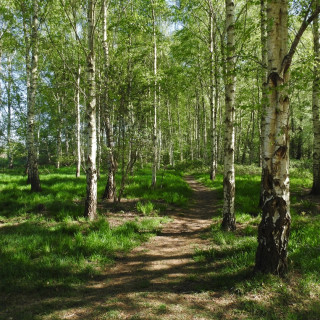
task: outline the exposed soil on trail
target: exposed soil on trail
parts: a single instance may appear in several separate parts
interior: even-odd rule
[[[213,293],[201,293],[204,283],[198,277],[202,270],[201,264],[194,261],[193,257],[196,250],[208,248],[210,244],[206,234],[210,231],[211,219],[216,208],[215,192],[208,189],[192,179],[189,175],[186,180],[193,190],[193,197],[188,208],[165,213],[173,220],[165,225],[161,232],[148,242],[135,249],[131,253],[116,261],[114,266],[105,270],[104,274],[97,280],[93,281],[86,288],[83,293],[82,303],[78,307],[59,314],[62,319],[193,319],[212,319],[212,311],[229,303],[225,299],[217,301]]]

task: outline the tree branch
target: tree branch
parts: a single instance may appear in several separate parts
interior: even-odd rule
[[[284,58],[282,62],[282,65],[280,74],[284,74],[288,70],[291,65],[293,56],[304,32],[311,22],[319,15],[320,11],[320,5],[317,5],[313,12],[310,16],[311,17],[307,18],[308,16],[309,10],[308,10],[300,27],[291,45],[290,49],[288,53]]]

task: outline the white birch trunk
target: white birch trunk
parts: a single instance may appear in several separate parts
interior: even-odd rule
[[[76,110],[76,131],[77,151],[77,162],[76,177],[78,178],[80,177],[81,169],[81,124],[80,103],[80,85],[81,67],[79,62],[78,66],[76,82],[76,94],[75,98]]]
[[[224,188],[224,195],[223,216],[222,227],[226,230],[235,230],[236,228],[234,207],[235,193],[235,175],[234,164],[235,142],[235,128],[234,124],[235,120],[235,75],[234,71],[235,65],[235,33],[234,26],[235,22],[234,5],[233,0],[226,0],[226,19],[227,41],[227,58],[225,86],[225,102],[226,106],[225,121],[225,143],[224,166],[224,180],[223,184]]]
[[[260,157],[259,161],[260,161],[262,167],[263,167],[264,146],[265,128],[266,124],[265,121],[268,105],[267,85],[268,77],[268,72],[267,65],[268,67],[267,46],[267,27],[266,4],[266,0],[261,0],[260,5],[260,16],[261,22],[260,20],[261,38],[261,60],[262,64],[261,77],[262,86],[261,109],[261,121],[260,152]],[[262,168],[261,185],[259,206],[262,207],[264,201],[263,196],[263,181],[264,177],[263,172],[263,168]]]
[[[13,159],[12,150],[11,133],[12,113],[12,94],[11,90],[12,78],[12,70],[11,57],[9,57],[8,60],[8,72],[7,93],[7,106],[8,110],[7,115],[7,150],[8,168],[11,169],[13,168]],[[0,100],[0,104],[1,106],[1,102]]]
[[[210,5],[210,20],[209,22],[210,26],[209,30],[210,38],[210,101],[211,123],[211,150],[210,173],[210,178],[213,182],[216,178],[217,160],[217,135],[216,128],[217,96],[218,95],[216,83],[217,71],[216,73],[217,65],[215,62],[215,51],[214,53],[215,37],[214,31],[213,14],[214,14],[212,4],[210,0],[211,7]]]
[[[60,167],[60,162],[62,151],[62,147],[61,130],[62,124],[61,111],[61,107],[62,99],[58,99],[58,108],[57,113],[58,111],[57,128],[57,140],[56,159],[56,168],[59,169]]]
[[[86,178],[87,182],[86,199],[84,216],[93,221],[97,216],[97,170],[96,166],[97,146],[96,117],[96,94],[95,71],[95,62],[94,39],[95,15],[93,1],[89,0],[88,5],[87,17],[88,21],[88,33],[87,37],[88,45],[87,68],[88,86],[88,90],[86,108],[86,126],[87,124],[86,133]]]
[[[27,73],[29,73],[29,78],[27,75],[27,95],[28,99],[27,104],[27,125],[27,137],[28,159],[28,179],[31,184],[31,191],[37,192],[41,191],[40,180],[39,178],[37,153],[35,141],[35,108],[37,87],[38,77],[38,29],[39,25],[38,16],[38,0],[33,0],[32,5],[32,27],[30,43],[31,49],[31,63],[29,66],[29,61],[28,54],[26,55],[27,59],[26,64],[27,69]]]
[[[154,160],[153,158],[152,175],[152,182],[151,184],[152,188],[156,188],[157,172],[158,154],[157,127],[157,51],[156,26],[155,7],[154,9],[155,4],[154,1],[151,1],[152,5],[152,9],[153,29],[153,34],[154,64],[154,73],[154,88],[153,115],[153,119],[152,136],[153,152]]]
[[[287,0],[272,0],[267,2],[267,21],[272,21],[268,30],[267,48],[268,50],[268,105],[266,109],[263,150],[264,154],[263,159],[263,211],[262,220],[259,226],[258,237],[258,247],[256,257],[256,270],[269,273],[282,274],[287,270],[287,249],[291,218],[290,213],[289,184],[289,101],[287,89],[289,77],[289,72],[288,68],[284,68],[284,63],[288,50],[288,5]]]

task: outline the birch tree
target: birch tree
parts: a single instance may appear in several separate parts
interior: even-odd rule
[[[267,19],[270,23],[267,32],[268,66],[268,80],[267,84],[268,96],[268,105],[266,109],[265,121],[263,167],[263,209],[262,220],[258,229],[258,244],[255,269],[264,273],[283,274],[287,269],[287,254],[291,220],[290,211],[289,172],[289,107],[288,84],[292,59],[302,35],[319,11],[318,7],[312,14],[309,8],[289,50],[288,49],[288,0],[272,0],[267,2]]]
[[[96,87],[95,78],[96,74],[95,69],[95,50],[94,46],[95,24],[95,6],[93,0],[88,0],[87,17],[88,26],[87,29],[88,53],[87,58],[87,78],[88,86],[86,110],[86,175],[87,185],[86,192],[85,211],[84,216],[93,221],[97,216],[97,169],[96,165],[97,147],[96,117]]]
[[[28,180],[31,185],[31,191],[37,192],[41,191],[40,180],[39,178],[38,167],[37,150],[35,140],[35,114],[36,98],[38,79],[38,30],[39,26],[38,13],[39,10],[38,5],[38,0],[32,0],[32,21],[30,42],[31,58],[31,63],[29,60],[28,44],[26,47],[26,58],[27,80],[27,138],[28,160]],[[25,31],[26,44],[30,43],[27,39],[28,35]]]
[[[222,227],[226,230],[235,230],[236,228],[234,208],[235,194],[235,174],[234,163],[235,141],[235,129],[234,125],[235,119],[235,79],[236,81],[235,72],[235,25],[234,0],[226,0],[226,28],[227,32],[226,65],[225,90],[225,104],[226,108],[225,117],[225,144],[224,167],[224,178],[223,183],[224,193],[223,216]]]
[[[153,41],[153,71],[154,81],[153,86],[154,84],[153,99],[153,117],[152,138],[153,150],[153,154],[154,160],[153,158],[152,175],[152,181],[151,185],[154,189],[156,185],[157,172],[158,154],[158,150],[157,127],[157,114],[158,110],[157,105],[158,104],[157,97],[157,49],[156,26],[156,17],[155,10],[156,0],[152,0],[151,3],[152,7],[152,11]]]

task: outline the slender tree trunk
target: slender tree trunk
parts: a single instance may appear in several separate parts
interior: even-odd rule
[[[268,105],[267,83],[268,81],[268,67],[267,44],[267,25],[266,4],[266,0],[260,0],[260,14],[261,44],[261,60],[262,64],[261,75],[262,88],[261,107],[261,123],[260,128],[261,126],[260,153],[260,161],[262,168],[261,182],[260,191],[260,196],[259,207],[262,207],[264,201],[263,197],[264,181],[263,167],[264,147],[265,130],[266,122],[266,117]]]
[[[291,219],[290,214],[289,185],[289,99],[286,85],[288,84],[289,76],[289,67],[284,67],[285,58],[288,51],[287,45],[288,39],[288,5],[287,0],[270,0],[267,4],[267,21],[273,22],[268,29],[268,37],[267,41],[268,55],[268,105],[266,109],[265,120],[263,152],[263,205],[262,207],[263,211],[262,220],[259,226],[258,233],[258,245],[255,269],[266,273],[283,274],[287,269],[287,250]]]
[[[171,106],[169,101],[168,99],[167,104],[168,119],[169,127],[169,163],[172,167],[174,164],[174,158],[173,141],[173,130],[172,125],[173,127],[172,121]]]
[[[13,159],[12,150],[11,133],[12,113],[12,94],[11,90],[12,78],[12,69],[11,58],[12,57],[8,58],[8,71],[7,92],[7,105],[8,109],[7,116],[7,150],[8,168],[11,169],[13,168]],[[1,101],[0,104],[1,106]]]
[[[153,158],[152,175],[152,182],[151,184],[152,188],[156,188],[157,170],[157,166],[158,158],[157,160],[158,152],[157,147],[158,143],[157,138],[157,51],[156,26],[155,7],[154,9],[155,4],[154,1],[150,1],[152,2],[152,8],[153,30],[153,34],[154,64],[154,71],[153,69],[154,75],[154,88],[153,115],[153,123],[152,134],[153,152],[154,160]]]
[[[215,42],[215,38],[213,18],[213,13],[214,15],[212,4],[210,0],[211,7],[210,5],[210,20],[209,22],[210,26],[209,30],[210,38],[210,103],[211,125],[211,149],[210,172],[210,178],[213,182],[216,178],[217,160],[217,131],[216,127],[217,109],[218,90],[217,85],[217,65],[215,59],[215,55],[217,55],[214,50]]]
[[[109,200],[113,199],[116,200],[116,185],[115,176],[117,168],[117,164],[114,155],[114,145],[112,125],[111,118],[111,108],[108,102],[108,85],[109,81],[108,77],[109,59],[108,40],[107,27],[107,23],[108,9],[107,0],[103,0],[103,42],[104,64],[104,85],[103,89],[102,102],[104,111],[104,115],[106,135],[108,151],[108,175],[107,182],[103,196],[103,198]]]
[[[180,154],[180,160],[181,162],[184,161],[184,155],[183,153],[184,149],[183,144],[183,140],[181,126],[181,119],[180,114],[178,100],[176,103],[177,114],[178,116],[178,128],[179,138]]]
[[[77,162],[76,177],[78,178],[80,177],[81,169],[81,124],[80,103],[80,85],[81,67],[79,61],[78,63],[77,75],[76,80],[76,94],[75,98],[76,110],[76,131],[77,151]]]
[[[254,155],[255,147],[254,143],[255,129],[255,112],[256,111],[252,110],[252,126],[251,135],[250,144],[249,161],[250,166],[254,160]]]
[[[95,15],[93,1],[89,0],[88,3],[87,15],[88,23],[88,33],[87,35],[88,45],[87,66],[88,90],[86,108],[86,126],[87,124],[86,133],[86,176],[87,184],[85,208],[84,216],[91,220],[96,219],[97,215],[96,208],[97,210],[97,170],[96,166],[97,146],[96,117],[96,98],[95,67],[94,35],[95,21]]]
[[[223,229],[228,230],[235,230],[236,228],[234,207],[235,193],[235,177],[234,162],[235,140],[234,121],[235,123],[235,75],[234,71],[235,65],[235,33],[234,26],[235,22],[234,5],[233,0],[226,0],[226,19],[227,41],[227,58],[225,92],[225,102],[226,106],[225,123],[225,143],[224,166],[224,182],[223,180],[224,192],[223,219],[222,224]]]
[[[57,123],[57,140],[56,159],[56,168],[59,169],[60,167],[60,161],[62,152],[61,129],[62,125],[61,110],[61,105],[62,99],[58,99],[58,104]]]
[[[27,85],[28,108],[27,117],[28,128],[27,129],[27,136],[28,158],[28,180],[31,184],[31,191],[36,192],[41,191],[40,181],[39,177],[38,168],[38,163],[36,147],[35,140],[35,111],[36,97],[38,78],[38,29],[39,25],[38,18],[38,0],[33,0],[32,5],[32,27],[30,43],[31,49],[31,64],[29,70],[29,57],[26,62],[27,68],[27,73],[29,73],[29,77],[30,81]]]
[[[320,81],[320,59],[319,26],[319,16],[313,22],[313,30],[314,52],[314,59],[313,90],[312,101],[313,123],[314,140],[313,147],[313,184],[312,188],[311,193],[315,195],[320,195],[320,130],[319,107]]]

